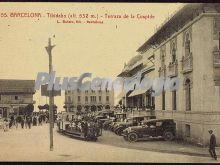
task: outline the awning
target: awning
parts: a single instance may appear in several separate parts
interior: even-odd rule
[[[138,90],[134,90],[128,97],[136,96],[137,95],[143,94],[147,91],[142,89],[136,89]]]

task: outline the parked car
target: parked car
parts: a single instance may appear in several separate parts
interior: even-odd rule
[[[128,118],[126,122],[122,122],[118,123],[115,125],[114,126],[113,130],[117,135],[121,135],[122,131],[127,128],[131,126],[136,126],[141,125],[141,121],[150,119],[154,119],[157,117],[153,116],[134,116],[130,118]]]
[[[162,137],[167,141],[173,140],[176,134],[176,123],[172,120],[174,119],[151,119],[153,120],[143,121],[141,125],[142,126],[135,126],[126,128],[128,129],[123,130],[122,135],[123,136],[125,140],[129,140],[131,142],[136,142],[137,140],[151,137]]]
[[[108,130],[106,129],[112,130],[114,125],[119,122],[121,122],[125,120],[127,115],[126,113],[116,113],[115,112],[114,117],[110,117],[110,120],[106,120],[103,124],[103,129],[105,129]]]

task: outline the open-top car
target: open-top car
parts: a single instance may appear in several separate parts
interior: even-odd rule
[[[149,139],[151,137],[162,137],[167,141],[173,140],[176,134],[176,123],[172,120],[174,119],[153,119],[151,120],[143,121],[141,125],[139,126],[128,127],[127,129],[123,130],[122,135],[123,136],[125,140],[129,140],[130,142],[134,142],[140,139],[148,138]]]
[[[128,118],[126,122],[120,122],[115,124],[113,130],[117,135],[121,135],[122,131],[127,128],[131,126],[137,126],[141,124],[141,121],[150,119],[154,119],[157,117],[153,116],[134,116],[130,118]]]

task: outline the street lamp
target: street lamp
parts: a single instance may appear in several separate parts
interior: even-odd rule
[[[52,90],[49,91],[49,119],[50,127],[49,125],[50,141],[50,151],[53,151],[53,128],[54,124],[52,123],[54,123],[53,118],[53,106],[54,102],[53,91],[53,87]],[[51,45],[51,38],[49,38],[48,41],[48,46],[46,47],[45,48],[49,56],[49,74],[51,74],[52,70],[52,50],[55,46],[56,45]]]

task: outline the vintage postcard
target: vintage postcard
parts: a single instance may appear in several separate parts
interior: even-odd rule
[[[37,162],[125,162],[148,163],[219,163],[220,148],[220,4],[202,3],[107,3],[55,2],[0,2],[0,9],[0,120],[0,144],[1,148],[0,161]]]

